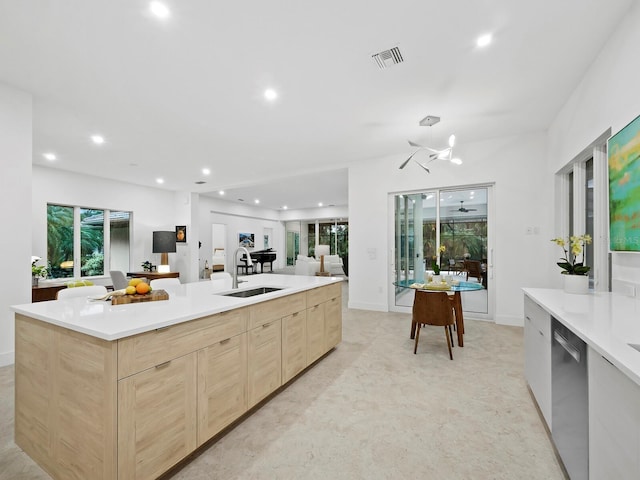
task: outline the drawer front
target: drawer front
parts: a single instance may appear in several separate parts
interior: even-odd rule
[[[118,379],[123,378],[146,369],[208,346],[214,343],[230,338],[246,331],[247,326],[248,308],[241,308],[164,328],[119,340],[118,345]]]
[[[549,313],[547,312],[535,302],[525,295],[524,300],[524,307],[525,323],[530,322],[534,328],[541,332],[546,338],[551,339],[551,322]]]
[[[341,287],[341,283],[337,283],[313,289],[306,292],[307,296],[307,307],[311,307],[318,304],[323,303],[333,298],[341,296],[342,292]]]
[[[306,309],[306,296],[304,292],[279,298],[255,305],[250,307],[250,313],[248,330],[250,330],[273,320],[281,318]]]

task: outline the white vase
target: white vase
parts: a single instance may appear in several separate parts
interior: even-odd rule
[[[589,290],[589,277],[586,275],[563,275],[564,285],[564,292],[572,294],[587,294]]]
[[[432,282],[436,284],[442,283],[441,282],[441,275],[433,275],[432,278]]]

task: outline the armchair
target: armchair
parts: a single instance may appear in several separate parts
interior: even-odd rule
[[[295,275],[313,275],[320,270],[320,262],[311,257],[307,257],[303,255],[298,255],[295,266]],[[325,259],[325,270],[326,268],[326,257]]]

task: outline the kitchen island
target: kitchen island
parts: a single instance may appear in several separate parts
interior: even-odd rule
[[[103,479],[155,479],[277,391],[342,341],[341,279],[335,278],[260,274],[249,277],[239,290],[270,286],[282,289],[251,297],[237,298],[214,292],[211,282],[184,284],[169,290],[169,300],[113,306],[108,302],[78,298],[16,306],[16,361],[15,442],[54,478]]]

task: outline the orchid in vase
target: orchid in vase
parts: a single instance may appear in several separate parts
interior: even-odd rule
[[[592,240],[588,234],[577,236],[570,236],[568,240],[560,237],[551,240],[563,249],[564,255],[557,264],[563,271],[561,273],[564,275],[577,275],[586,276],[591,268],[588,266],[584,265],[584,251],[585,245],[591,244]],[[582,256],[582,261],[578,262],[579,256]]]
[[[432,269],[434,273],[434,275],[440,275],[440,266],[438,262],[438,258],[440,254],[445,253],[446,249],[445,245],[440,245],[437,251],[439,255],[434,255],[432,258]]]

